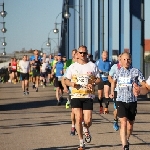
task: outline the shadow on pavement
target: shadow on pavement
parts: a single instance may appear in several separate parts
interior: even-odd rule
[[[45,101],[42,100],[40,101],[35,101],[29,102],[15,103],[10,104],[0,105],[0,111],[4,111],[15,110],[19,110],[33,108],[37,108],[51,106],[56,106],[57,102],[56,100],[43,100]]]

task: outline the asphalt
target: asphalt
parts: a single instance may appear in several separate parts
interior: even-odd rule
[[[44,89],[41,87],[39,87],[39,92],[35,92],[31,87],[29,96],[23,96],[20,83],[16,84],[4,83],[6,84],[0,84],[0,150],[77,150],[79,142],[77,135],[73,136],[70,136],[71,121],[70,120],[70,113],[71,109],[66,109],[65,104],[66,100],[64,100],[61,106],[56,106],[55,91],[53,90],[53,86],[48,86]],[[113,131],[113,104],[111,101],[109,107],[110,113],[106,115],[102,114],[101,116],[99,113],[99,104],[95,99],[94,103],[93,118],[93,123],[90,129],[92,137],[92,142],[86,145],[86,150],[122,150],[121,142],[120,140],[119,131]],[[150,150],[150,100],[144,98],[140,98],[138,102],[138,112],[136,118],[133,134],[130,138],[130,150]]]

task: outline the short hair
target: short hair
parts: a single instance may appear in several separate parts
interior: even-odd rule
[[[74,49],[73,48],[72,53],[75,52],[76,54],[77,50],[78,49]]]
[[[131,54],[128,52],[124,52],[120,54],[121,56],[125,54],[129,56],[131,58],[132,58]]]
[[[81,47],[80,45],[78,49],[83,48],[87,49],[87,47],[83,45],[81,45]]]

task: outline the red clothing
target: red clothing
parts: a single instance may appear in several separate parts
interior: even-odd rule
[[[17,71],[17,62],[13,61],[12,64],[12,71]]]

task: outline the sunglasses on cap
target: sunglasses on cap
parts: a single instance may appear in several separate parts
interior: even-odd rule
[[[80,52],[78,51],[80,54],[87,55],[87,52]]]

